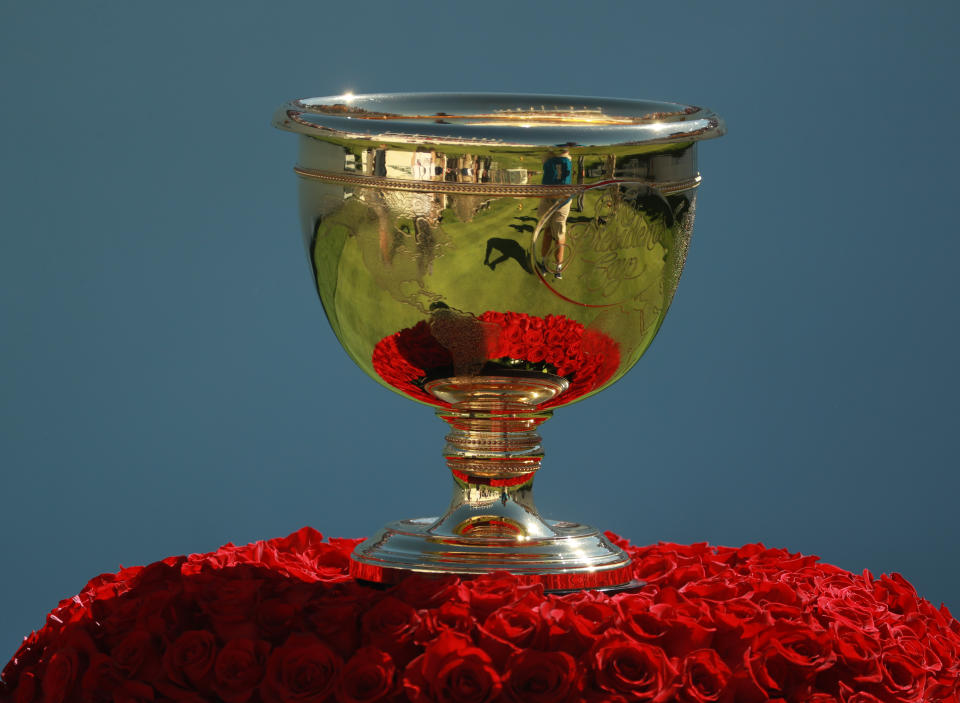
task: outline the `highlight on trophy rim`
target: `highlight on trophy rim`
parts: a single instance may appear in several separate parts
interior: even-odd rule
[[[543,455],[537,428],[557,408],[596,393],[626,374],[653,341],[677,288],[693,228],[697,186],[696,141],[722,135],[723,121],[706,109],[669,103],[576,97],[481,94],[386,94],[294,100],[278,109],[273,124],[301,135],[297,173],[303,231],[319,294],[331,326],[347,353],[366,373],[387,388],[433,407],[450,425],[445,455],[454,480],[454,496],[444,516],[393,522],[353,553],[353,574],[374,581],[393,581],[411,571],[470,574],[506,569],[550,589],[621,587],[629,580],[629,558],[593,527],[542,519],[532,501],[532,482]]]

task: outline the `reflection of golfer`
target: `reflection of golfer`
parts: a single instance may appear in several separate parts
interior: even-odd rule
[[[527,273],[533,273],[529,263],[529,254],[520,243],[513,239],[492,237],[487,240],[485,257],[483,264],[487,266],[494,272],[497,265],[511,258],[515,260]],[[499,251],[500,256],[492,261],[490,260],[493,250]]]
[[[552,243],[556,241],[555,256],[555,278],[562,278],[562,269],[564,261],[566,229],[566,223],[571,207],[571,198],[558,199],[543,198],[538,209],[538,214],[541,219],[556,205],[558,206],[542,230],[541,258],[545,259]],[[571,183],[572,164],[569,154],[569,150],[564,149],[559,156],[551,156],[543,162],[542,185],[567,185]]]

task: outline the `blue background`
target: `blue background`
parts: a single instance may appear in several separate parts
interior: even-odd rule
[[[2,471],[0,522],[0,660],[5,661],[50,608],[98,573],[163,557],[286,534],[308,523],[336,537],[370,534],[389,519],[435,514],[447,504],[449,480],[440,455],[444,425],[428,411],[380,388],[353,366],[332,336],[315,295],[297,224],[293,137],[268,127],[273,108],[288,98],[354,92],[449,90],[561,93],[663,99],[710,106],[728,120],[729,136],[702,145],[697,228],[683,283],[659,338],[629,376],[609,391],[557,414],[543,429],[549,458],[538,480],[538,502],[546,516],[593,522],[640,543],[705,541],[737,545],[755,540],[815,555],[853,571],[900,571],[930,600],[960,609],[960,548],[957,543],[957,301],[957,3],[740,3],[470,3],[22,2],[0,1],[0,248],[0,432]]]

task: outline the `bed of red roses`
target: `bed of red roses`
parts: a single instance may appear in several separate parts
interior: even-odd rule
[[[855,575],[808,557],[755,545],[738,548],[666,544],[637,548],[617,540],[635,559],[636,576],[647,584],[636,592],[545,595],[539,587],[521,586],[508,574],[493,574],[470,580],[413,576],[387,590],[362,584],[347,575],[348,556],[357,541],[324,539],[306,527],[288,537],[162,561],[96,577],[75,597],[64,601],[48,616],[46,626],[29,636],[3,672],[0,701],[20,703],[110,702],[347,703],[398,701],[453,703],[547,703],[649,701],[686,703],[791,701],[858,703],[877,701],[958,701],[960,625],[944,608],[933,608],[900,576]]]
[[[558,399],[544,403],[541,407],[545,409],[561,402],[565,403],[598,389],[611,378],[620,365],[620,352],[617,343],[604,333],[586,328],[579,322],[561,315],[533,316],[522,313],[487,311],[475,318],[474,333],[460,336],[476,336],[475,344],[485,359],[505,368],[521,366],[536,366],[569,380],[570,386]],[[420,384],[436,370],[452,367],[452,354],[432,335],[430,321],[421,321],[415,325],[388,336],[376,344],[372,356],[374,371],[390,385],[415,398],[433,404],[444,404],[424,391]]]

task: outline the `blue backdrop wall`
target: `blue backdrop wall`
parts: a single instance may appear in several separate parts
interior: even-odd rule
[[[630,376],[605,393],[561,412],[543,428],[549,457],[537,483],[545,514],[601,524],[637,542],[765,543],[817,555],[852,571],[901,572],[930,600],[960,609],[960,548],[957,543],[958,245],[954,216],[958,185],[957,3],[799,3],[417,2],[407,3],[223,2],[198,3],[0,2],[0,330],[0,535],[0,660],[5,661],[51,607],[97,573],[182,553],[286,534],[308,523],[336,537],[370,534],[388,519],[435,513],[448,499],[448,478],[440,456],[444,426],[430,413],[374,385],[341,352],[316,299],[297,226],[293,138],[268,127],[273,108],[288,98],[354,92],[445,90],[563,93],[660,99],[707,105],[728,119],[729,136],[702,145],[697,230],[684,279],[660,337]]]

